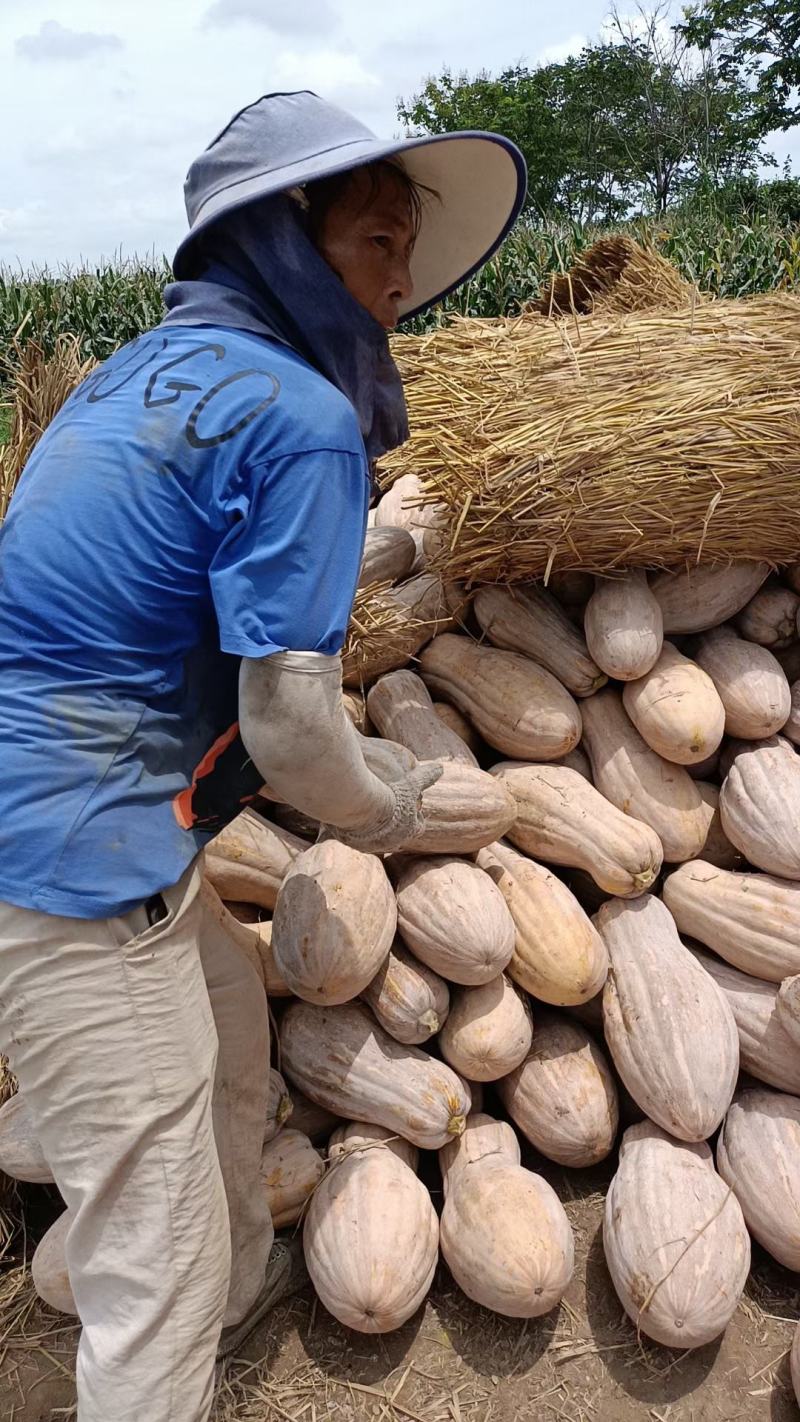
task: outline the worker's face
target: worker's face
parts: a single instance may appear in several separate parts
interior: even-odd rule
[[[414,245],[414,230],[408,196],[401,184],[389,175],[381,175],[378,191],[373,195],[369,175],[356,171],[342,196],[326,211],[317,236],[318,249],[352,295],[387,330],[397,324],[400,303],[409,299],[413,290],[409,265]]]

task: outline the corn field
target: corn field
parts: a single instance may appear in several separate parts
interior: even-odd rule
[[[13,361],[14,342],[33,338],[49,354],[60,334],[76,335],[82,357],[101,359],[161,319],[161,291],[170,278],[169,263],[163,258],[79,270],[16,272],[0,269],[0,380]],[[800,286],[800,228],[760,214],[736,218],[698,211],[674,215],[660,225],[641,218],[620,229],[646,244],[653,243],[688,278],[710,295],[736,298]],[[602,233],[599,228],[552,221],[518,227],[491,262],[434,313],[409,324],[409,330],[422,330],[450,312],[479,317],[514,314],[535,296],[549,273],[568,270],[577,255]]]

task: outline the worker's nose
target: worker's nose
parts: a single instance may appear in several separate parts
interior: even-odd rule
[[[403,260],[398,262],[392,274],[392,280],[388,294],[393,301],[400,302],[408,301],[413,293],[414,287],[409,261]]]

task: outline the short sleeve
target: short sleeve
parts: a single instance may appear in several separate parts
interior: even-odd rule
[[[248,657],[261,658],[283,650],[316,651],[332,656],[342,648],[352,607],[364,545],[370,485],[364,455],[334,449],[313,451],[279,457],[250,471],[247,488],[238,501],[239,517],[218,548],[208,571],[219,626],[221,651]]]

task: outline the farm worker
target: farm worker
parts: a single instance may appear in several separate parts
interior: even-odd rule
[[[274,1239],[258,1171],[267,1105],[268,1031],[266,1001],[257,973],[204,906],[199,854],[263,784],[361,849],[382,854],[409,842],[420,827],[420,795],[440,771],[422,765],[387,784],[371,771],[342,705],[340,653],[357,582],[370,496],[370,462],[407,438],[406,410],[386,334],[399,318],[425,309],[479,268],[510,228],[525,196],[524,164],[515,146],[497,135],[468,134],[386,141],[310,92],[267,95],[239,112],[189,169],[185,190],[190,231],[176,253],[164,322],[111,357],[73,393],[32,453],[0,537],[0,731],[0,1035],[71,1219],[66,1248],[70,1281],[83,1327],[77,1365],[79,1422],[200,1422],[210,1411],[216,1353],[230,1352],[300,1276],[292,1248]]]

